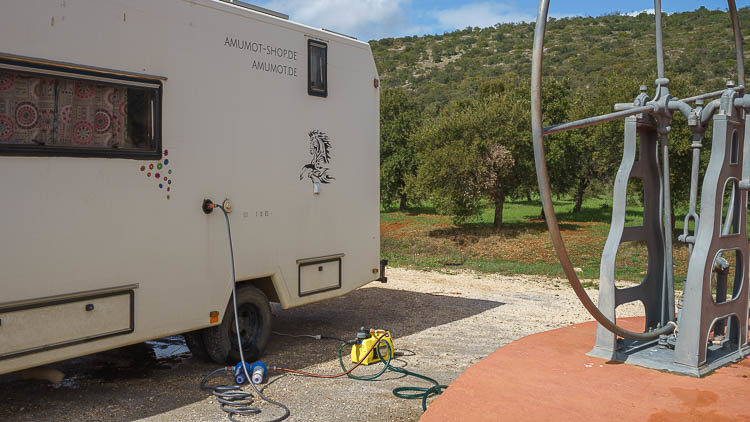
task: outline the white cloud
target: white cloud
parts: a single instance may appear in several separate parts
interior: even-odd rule
[[[655,9],[653,8],[649,9],[648,9],[637,11],[635,11],[628,13],[625,14],[626,16],[635,17],[641,14],[641,13],[645,13],[650,15],[654,15],[655,13]]]
[[[408,22],[404,20],[404,6],[408,0],[272,0],[260,4],[261,6],[290,15],[291,19],[311,26],[324,28],[351,35],[366,41],[370,39],[391,36],[395,33],[402,32],[398,29],[408,26]]]
[[[469,26],[476,27],[488,27],[499,23],[522,22],[526,22],[535,20],[535,16],[525,13],[521,11],[513,5],[484,2],[470,3],[453,9],[437,10],[432,12],[432,14],[442,28],[446,30],[462,29]]]
[[[463,29],[467,27],[488,27],[493,26],[499,23],[509,23],[532,22],[536,21],[536,10],[520,9],[513,2],[507,3],[493,3],[482,1],[483,2],[469,3],[457,8],[452,9],[436,10],[431,13],[432,17],[438,22],[437,29],[444,31]],[[557,14],[553,13],[549,15],[552,18],[561,19],[581,16],[578,14]]]
[[[365,41],[379,38],[443,33],[468,27],[489,27],[499,23],[520,22],[534,22],[537,11],[526,8],[522,9],[515,4],[515,0],[504,0],[504,3],[481,0],[448,9],[436,9],[425,11],[415,7],[413,0],[267,0],[262,2],[253,1],[260,6],[288,14],[292,20],[315,27],[328,29],[356,37]],[[570,17],[574,15],[553,15],[556,18]]]
[[[561,19],[572,18],[584,16],[582,14],[578,13],[570,13],[568,14],[550,14],[549,16],[550,18]],[[535,22],[536,18],[534,18]]]

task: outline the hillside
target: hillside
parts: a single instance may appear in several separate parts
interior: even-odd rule
[[[529,76],[534,23],[502,24],[487,28],[469,28],[445,34],[416,37],[388,38],[370,42],[384,87],[404,87],[412,91],[423,106],[441,107],[452,99],[471,97],[483,81],[508,74]],[[656,76],[654,16],[643,13],[637,16],[617,15],[553,19],[549,22],[545,44],[545,75],[568,77],[574,87],[582,87],[595,81],[597,75],[611,71],[633,74],[651,87]],[[735,79],[735,57],[729,13],[701,8],[691,12],[677,13],[664,17],[665,65],[668,77],[683,76],[697,86],[695,92],[674,93],[679,96],[691,95],[700,90],[722,89],[726,80]],[[750,36],[750,7],[739,10],[745,40]],[[745,47],[746,58],[750,48]]]

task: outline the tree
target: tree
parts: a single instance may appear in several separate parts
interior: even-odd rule
[[[398,200],[400,210],[405,210],[409,199],[405,188],[407,178],[416,172],[415,149],[410,138],[421,124],[422,114],[419,106],[410,94],[404,89],[396,88],[384,90],[381,96],[381,142],[380,157],[381,179],[381,203],[388,204]]]
[[[575,203],[573,212],[581,211],[584,196],[594,181],[612,180],[622,156],[624,125],[622,119],[571,131],[560,142],[565,145],[557,148],[564,148],[566,156],[575,158],[566,162],[565,172],[570,175]],[[611,73],[603,75],[586,89],[582,89],[577,92],[570,106],[570,119],[576,120],[599,115],[611,112],[615,103],[632,102],[639,93],[640,82],[629,75]]]
[[[491,200],[495,209],[493,224],[496,229],[502,227],[504,204],[507,198],[527,195],[536,190],[535,168],[530,129],[529,81],[525,79],[506,78],[489,81],[480,85],[475,98],[456,100],[444,108],[438,116],[427,121],[414,137],[418,150],[418,167],[416,177],[410,180],[409,186],[434,203],[439,212],[454,215],[457,223],[478,212],[484,199]],[[571,92],[567,80],[550,79],[543,90],[545,119],[556,121],[564,120],[567,112],[567,98]],[[553,185],[564,189],[570,186],[556,180]],[[552,159],[549,165],[554,166],[556,162]]]
[[[574,173],[570,169],[575,166],[578,159],[577,155],[567,147],[567,138],[565,133],[545,137],[545,145],[548,171],[550,179],[551,193],[559,195],[568,193],[574,185],[575,181]],[[542,92],[543,126],[562,123],[568,120],[568,114],[570,110],[572,92],[569,79],[565,78],[545,78]],[[537,190],[537,182],[535,177],[524,185],[528,197]],[[532,169],[529,174],[535,175],[533,151],[532,149],[525,158]]]
[[[412,179],[412,186],[431,200],[440,212],[453,215],[458,222],[479,211],[482,199],[488,198],[495,206],[494,228],[501,228],[504,200],[530,178],[529,167],[524,164],[528,159],[530,133],[529,104],[526,84],[514,80],[498,83],[481,91],[476,99],[452,102],[438,116],[428,121],[414,136],[418,151],[419,164],[416,177]]]

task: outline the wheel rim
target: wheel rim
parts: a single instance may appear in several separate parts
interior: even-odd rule
[[[249,304],[241,304],[238,308],[238,321],[243,347],[243,351],[248,349],[252,345],[256,344],[260,336],[262,319],[259,310],[255,305]],[[239,350],[237,339],[237,334],[234,321],[229,325],[229,335],[231,344],[233,350]]]

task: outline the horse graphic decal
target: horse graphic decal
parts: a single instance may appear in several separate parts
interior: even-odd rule
[[[312,183],[322,183],[327,184],[336,179],[328,173],[331,165],[331,142],[327,134],[319,130],[313,130],[309,132],[309,152],[312,156],[311,162],[303,166],[300,173],[300,181],[307,177],[310,179]]]

